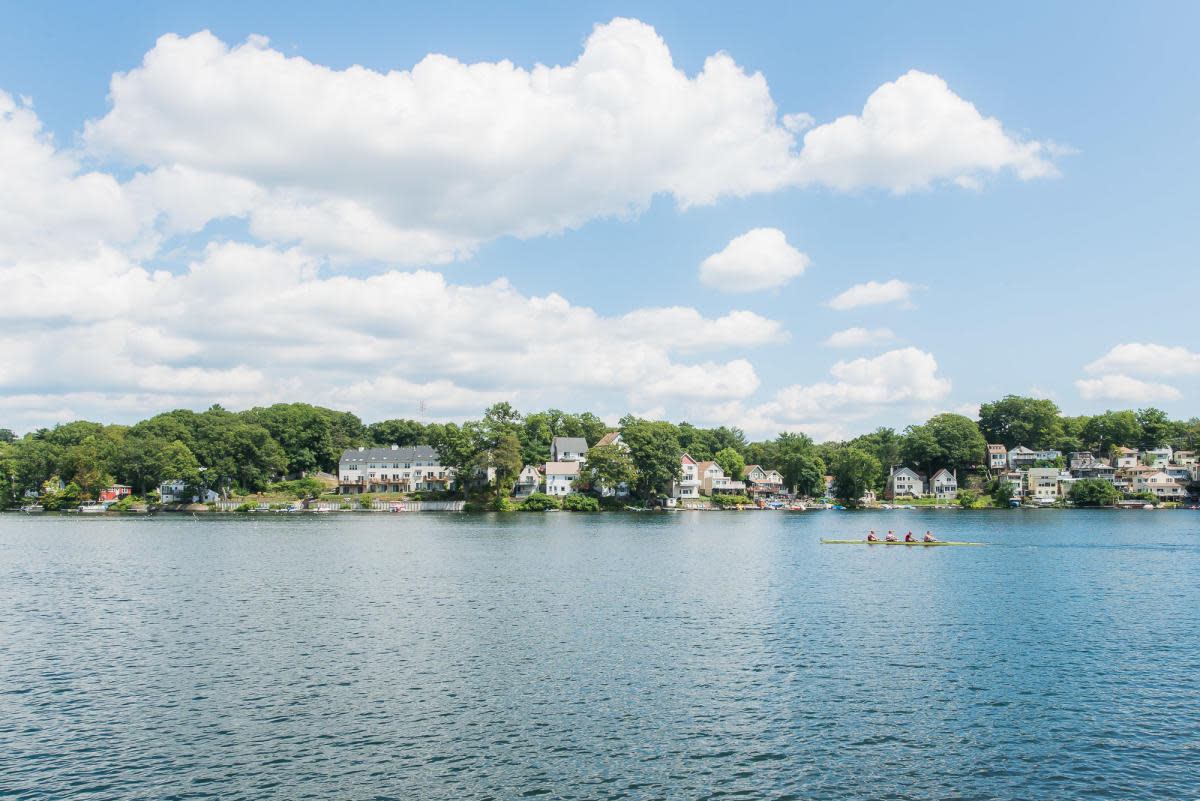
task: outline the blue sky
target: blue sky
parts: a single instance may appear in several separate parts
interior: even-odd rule
[[[1200,9],[1184,2],[1102,10],[1089,5],[834,4],[603,4],[283,5],[0,3],[0,174],[14,191],[0,193],[0,271],[11,294],[0,314],[0,425],[20,430],[79,417],[128,422],[167,408],[305,400],[353,410],[367,418],[461,419],[502,398],[526,410],[549,407],[744,426],[754,437],[801,429],[821,439],[920,421],[939,410],[966,411],[1010,392],[1050,396],[1069,414],[1156,405],[1181,418],[1195,415],[1200,379],[1200,326],[1195,315],[1200,74],[1190,40]]]

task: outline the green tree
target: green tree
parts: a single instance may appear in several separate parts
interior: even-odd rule
[[[949,413],[934,416],[922,426],[909,426],[900,449],[906,463],[916,465],[930,476],[938,468],[944,467],[952,471],[965,471],[983,460],[987,444],[975,423],[965,416]]]
[[[438,452],[440,464],[455,471],[457,485],[466,499],[470,485],[470,477],[479,461],[481,450],[477,423],[468,422],[461,427],[453,423],[429,426],[427,430],[430,440],[430,445]]]
[[[799,452],[787,456],[780,471],[784,478],[785,486],[789,487],[798,495],[804,497],[822,497],[825,493],[825,482],[826,468],[825,464],[819,457]]]
[[[978,497],[976,493],[970,490],[964,490],[957,491],[956,498],[962,508],[966,509],[973,508],[978,502]]]
[[[615,493],[622,484],[629,488],[636,484],[637,474],[630,454],[623,447],[611,445],[594,446],[588,450],[586,463],[583,469],[592,488],[601,492]]]
[[[408,447],[427,444],[426,427],[417,421],[404,419],[390,419],[369,424],[366,428],[366,436],[370,444],[376,447],[386,447],[393,444],[403,447]]]
[[[861,449],[854,447],[847,447],[837,452],[831,466],[831,474],[834,478],[834,494],[849,505],[855,505],[868,489],[873,489],[882,470],[880,463],[874,456]]]
[[[1083,479],[1072,483],[1067,496],[1070,501],[1077,506],[1103,506],[1115,504],[1120,498],[1120,493],[1111,483],[1103,479]]]
[[[1012,484],[1005,480],[998,480],[992,483],[990,494],[993,506],[1004,508],[1009,507],[1014,494],[1014,490]]]
[[[7,428],[0,428],[0,443],[12,443],[17,439],[13,431]]]
[[[626,417],[622,422],[622,440],[628,446],[630,457],[637,472],[636,489],[640,497],[648,499],[655,493],[664,489],[673,481],[681,478],[681,451],[674,426],[664,422],[650,422]]]
[[[1134,412],[1130,411],[1116,411],[1108,410],[1101,414],[1088,418],[1082,427],[1081,438],[1086,446],[1098,453],[1106,453],[1117,447],[1138,447],[1141,439],[1141,427]]]
[[[1166,413],[1156,408],[1150,407],[1138,410],[1137,415],[1137,420],[1141,430],[1140,448],[1147,450],[1161,447],[1166,443],[1172,432],[1173,427]]]
[[[1035,449],[1051,448],[1063,436],[1058,407],[1050,400],[1007,395],[1002,400],[981,404],[978,427],[986,438],[986,442],[1004,444],[1008,449],[1022,444]]]
[[[720,466],[727,476],[736,481],[742,480],[745,466],[745,463],[741,455],[735,449],[726,447],[714,455],[714,461]]]

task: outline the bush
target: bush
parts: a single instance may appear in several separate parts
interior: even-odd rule
[[[235,512],[244,513],[251,512],[253,508],[250,503],[242,503],[234,509]]]
[[[516,511],[519,505],[508,497],[499,496],[492,501],[490,505],[493,511],[506,512]],[[464,508],[471,506],[477,506],[472,503],[467,503]]]
[[[543,493],[538,492],[532,494],[519,504],[520,511],[545,511],[551,509],[561,509],[561,505],[557,498]]]
[[[1153,493],[1146,491],[1137,493],[1127,494],[1126,493],[1125,498],[1131,500],[1141,500],[1152,503],[1157,503],[1160,499]]]
[[[710,498],[713,504],[720,507],[728,507],[751,504],[751,500],[744,494],[735,495],[729,494],[715,494]]]
[[[957,493],[957,498],[958,502],[962,508],[967,509],[974,507],[978,500],[978,496],[973,492],[969,490],[959,490]]]
[[[1109,482],[1103,479],[1082,479],[1072,484],[1068,493],[1067,498],[1077,506],[1101,506],[1115,504],[1121,497],[1119,491]]]
[[[1010,506],[1014,491],[1012,484],[1007,481],[997,481],[993,483],[991,492],[992,502],[993,506],[1006,508]]]
[[[565,497],[562,504],[562,509],[570,511],[595,512],[600,511],[600,503],[595,497],[579,494],[572,494]]]

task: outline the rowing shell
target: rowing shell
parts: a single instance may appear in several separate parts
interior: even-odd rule
[[[984,545],[987,543],[969,542],[949,542],[943,541],[931,542],[915,541],[917,542],[894,541],[893,542],[883,541],[849,540],[831,540],[821,539],[820,542],[824,544],[856,544],[879,545],[926,546],[954,546],[977,545]]]

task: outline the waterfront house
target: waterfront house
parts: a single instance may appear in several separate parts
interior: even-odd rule
[[[114,502],[129,496],[132,494],[132,487],[127,485],[114,484],[99,491],[98,496],[96,500],[101,503]]]
[[[748,465],[744,470],[747,493],[754,500],[761,499],[765,500],[773,498],[784,491],[782,474],[775,470],[767,470],[758,465]]]
[[[1037,501],[1053,501],[1059,499],[1060,487],[1060,469],[1056,467],[1045,467],[1043,468],[1029,468],[1026,472],[1026,488],[1025,497]]]
[[[701,483],[698,472],[698,462],[685,452],[681,457],[681,479],[672,482],[671,493],[672,497],[684,500],[694,500],[699,498]]]
[[[713,461],[705,461],[697,463],[697,474],[700,481],[700,490],[703,495],[708,496],[715,494],[735,494],[743,492],[746,487],[745,482],[738,480],[734,480],[726,475],[720,465]]]
[[[1007,483],[1012,490],[1012,499],[1021,500],[1024,496],[1025,475],[1019,471],[1007,471],[997,476],[998,480]]]
[[[937,471],[930,480],[929,485],[929,491],[937,500],[951,500],[955,498],[958,490],[956,473],[952,474],[949,470],[942,468]]]
[[[553,437],[550,452],[551,462],[585,462],[588,446],[585,438],[575,437]]]
[[[1136,477],[1133,487],[1133,493],[1150,492],[1161,500],[1168,501],[1182,501],[1186,496],[1186,491],[1184,487],[1167,473],[1160,470],[1153,470],[1149,472],[1140,474]]]
[[[358,494],[380,492],[395,493],[452,489],[455,482],[454,470],[441,465],[437,450],[427,445],[401,447],[394,445],[389,447],[346,449],[339,460],[338,479],[339,494]],[[477,471],[476,481],[483,477],[482,471]]]
[[[579,478],[580,461],[567,461],[565,462],[549,462],[545,464],[544,469],[546,485],[546,493],[551,495],[564,496],[575,492],[571,484]]]
[[[604,446],[612,446],[617,448],[623,452],[628,453],[629,449],[622,439],[619,431],[611,431],[606,434],[592,446],[594,448]],[[601,490],[602,497],[624,497],[630,495],[630,489],[627,482],[621,482],[615,489],[609,488],[605,488]]]
[[[1114,483],[1116,471],[1117,469],[1088,452],[1075,452],[1070,455],[1070,463],[1069,474],[1076,479],[1102,479]]]
[[[627,448],[622,439],[619,431],[609,431],[591,447],[598,447],[610,445],[617,446],[627,450]]]
[[[925,494],[926,488],[924,477],[913,469],[903,466],[892,466],[885,489],[885,499],[892,500],[902,497],[920,497]]]
[[[518,476],[514,486],[514,495],[519,498],[523,498],[537,491],[542,482],[542,474],[536,465],[525,465]]]
[[[1035,462],[1055,462],[1061,458],[1062,454],[1060,451],[1052,449],[1036,450],[1035,453]]]
[[[165,504],[185,504],[217,502],[220,497],[214,490],[201,487],[191,486],[181,480],[167,480],[160,483],[158,490],[161,502]]]
[[[1037,460],[1037,452],[1022,445],[1019,445],[1008,452],[1008,463],[1010,469],[1024,469],[1033,466]]]
[[[1197,455],[1195,451],[1181,451],[1174,452],[1171,460],[1171,464],[1184,467],[1192,467],[1198,464]]]
[[[1007,450],[1003,444],[987,444],[986,459],[986,466],[989,471],[1000,471],[1005,470],[1008,466],[1008,457]]]

